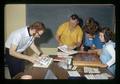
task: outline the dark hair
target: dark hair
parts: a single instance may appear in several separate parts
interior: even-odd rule
[[[81,28],[83,25],[83,21],[77,14],[73,14],[70,16],[72,19],[73,20],[77,20],[78,22],[78,24]]]
[[[88,25],[93,25],[95,21],[94,18],[90,17],[89,16],[86,20],[85,24]]]
[[[36,31],[43,30],[44,32],[45,28],[45,25],[41,22],[38,21],[34,22],[31,26],[30,24],[30,29],[36,29]]]
[[[97,25],[89,26],[85,25],[83,28],[83,31],[89,34],[94,35],[97,33],[98,29],[96,26]]]
[[[105,42],[108,42],[110,40],[115,41],[115,37],[113,36],[115,36],[113,32],[111,31],[109,27],[104,27],[98,31],[101,32],[104,34]]]
[[[93,36],[94,34],[95,36],[95,32],[92,30],[90,30],[92,29],[85,26],[84,29],[85,27],[84,32]]]
[[[83,27],[84,32],[88,33],[92,35],[96,34],[96,32],[97,34],[100,28],[100,26],[98,22],[93,19],[95,18],[90,17],[88,18],[87,18],[84,26]]]
[[[74,21],[76,18],[79,22],[79,18],[77,14],[73,14],[70,16]]]

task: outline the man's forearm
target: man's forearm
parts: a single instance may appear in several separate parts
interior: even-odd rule
[[[60,36],[56,36],[56,39],[59,45],[61,45]]]
[[[38,49],[35,45],[36,44],[33,44],[29,47],[38,55],[39,55],[43,52],[39,50]]]
[[[15,51],[10,51],[10,55],[16,58],[27,60],[29,59],[29,56],[28,55],[24,55]]]

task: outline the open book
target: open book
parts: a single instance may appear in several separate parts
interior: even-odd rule
[[[39,57],[37,61],[35,61],[37,62],[33,64],[33,67],[37,67],[48,68],[51,63],[53,62],[53,58],[51,58],[47,56],[41,56],[43,57]]]
[[[67,46],[68,45],[62,45],[64,46],[59,46],[58,49],[59,49],[63,52],[69,54],[69,55],[78,53],[78,51],[73,50],[69,50]]]

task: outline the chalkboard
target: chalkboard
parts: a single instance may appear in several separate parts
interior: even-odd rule
[[[72,14],[77,14],[83,21],[83,25],[87,17],[92,17],[97,21],[98,21],[101,26],[105,26],[110,27],[115,33],[115,9],[114,5],[110,4],[27,4],[26,7],[26,25],[32,24],[32,23],[36,21],[40,21],[44,23],[47,29],[47,30],[44,34],[40,39],[38,37],[35,42],[38,46],[40,45],[42,47],[52,47],[54,48],[58,46],[55,38],[55,35],[59,25],[66,21]]]

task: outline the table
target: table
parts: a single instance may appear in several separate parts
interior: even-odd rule
[[[75,55],[74,56],[73,61],[73,65],[78,66],[87,66],[98,67],[102,67],[105,65],[103,64],[102,63],[99,58],[99,57],[96,53],[92,53],[82,52],[80,53],[79,53]]]
[[[21,79],[19,78],[23,75],[32,75],[32,78],[35,79],[44,79],[45,76],[49,68],[53,73],[54,73],[58,80],[59,79],[68,79],[69,78],[69,74],[68,74],[67,70],[64,69],[58,66],[58,62],[54,62],[47,68],[41,68],[35,67],[31,67],[25,70],[25,71],[18,74],[14,77],[12,78],[15,79]],[[81,77],[85,77],[84,76],[83,66],[79,66],[77,69],[78,72],[80,73]],[[107,69],[103,68],[99,68],[101,72],[106,72],[112,75]],[[87,54],[83,53],[82,52],[82,56]],[[113,76],[109,79],[113,79],[114,77]],[[73,55],[73,59],[74,61],[74,57]],[[80,52],[79,55],[81,55]]]

